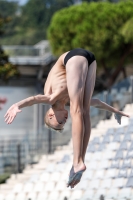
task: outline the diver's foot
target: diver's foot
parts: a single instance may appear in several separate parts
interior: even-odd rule
[[[118,112],[120,113],[116,113],[114,114],[115,118],[119,124],[121,124],[121,120],[122,116],[128,117],[130,116],[120,111]]]
[[[80,181],[83,173],[86,169],[86,167],[84,163],[80,163],[82,164],[79,164],[73,167],[73,165],[70,171],[69,178],[69,182],[68,180],[67,187],[71,186],[69,187],[74,188]]]
[[[116,113],[114,114],[115,118],[120,125],[121,123],[121,117],[123,116],[117,113]]]

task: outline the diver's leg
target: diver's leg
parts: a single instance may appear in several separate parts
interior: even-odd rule
[[[93,61],[89,67],[89,68],[86,80],[84,95],[84,100],[83,104],[84,110],[84,124],[85,128],[84,135],[83,144],[82,157],[84,161],[86,151],[88,144],[90,136],[91,130],[90,112],[91,99],[93,92],[95,84],[96,72],[97,65],[96,61]]]
[[[86,150],[90,136],[91,128],[90,115],[89,110],[90,112],[90,107],[91,99],[93,92],[95,83],[96,71],[96,65],[97,67],[96,61],[93,61],[89,67],[86,79],[84,91],[83,103],[83,107],[84,113],[83,111],[84,127],[84,135],[83,140],[82,155],[82,159],[84,163],[84,159]],[[74,181],[72,187],[74,187],[78,182],[78,181]]]
[[[73,167],[70,173],[68,185],[69,186],[73,187],[75,183],[75,181],[80,181],[80,172],[85,170],[87,168],[86,167],[82,159],[83,140],[84,136],[84,127],[83,110],[83,106],[84,90],[86,82],[86,78],[88,73],[88,64],[87,60],[83,57],[79,56],[74,56],[67,62],[66,69],[66,75],[68,92],[70,100],[70,111],[72,122],[72,131],[73,151]]]

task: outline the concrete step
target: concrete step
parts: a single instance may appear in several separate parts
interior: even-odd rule
[[[5,193],[7,194],[13,189],[14,185],[13,184],[9,185],[5,183],[6,184],[0,184],[0,193],[4,194],[2,193],[6,194]]]

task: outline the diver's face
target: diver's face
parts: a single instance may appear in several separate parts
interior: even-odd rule
[[[48,118],[50,126],[56,129],[63,129],[64,126],[67,120],[68,116],[68,111],[64,109],[59,111],[57,110],[58,111],[54,110],[54,112],[52,108],[50,108],[48,114]]]

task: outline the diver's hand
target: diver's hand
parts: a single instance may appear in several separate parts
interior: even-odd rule
[[[21,111],[17,105],[15,104],[13,104],[7,111],[4,117],[5,117],[5,121],[7,124],[11,124],[16,116],[17,114],[17,113],[21,112]]]

